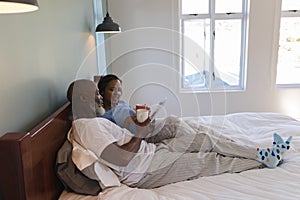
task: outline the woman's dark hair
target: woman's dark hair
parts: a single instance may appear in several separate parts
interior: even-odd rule
[[[122,80],[115,75],[113,74],[108,74],[106,75],[101,77],[98,83],[99,94],[100,93],[101,95],[104,91],[106,87],[111,80],[119,80],[122,84]]]

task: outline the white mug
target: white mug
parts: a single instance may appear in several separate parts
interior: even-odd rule
[[[149,116],[149,110],[145,109],[139,109],[136,111],[137,115],[137,120],[139,123],[143,123]]]

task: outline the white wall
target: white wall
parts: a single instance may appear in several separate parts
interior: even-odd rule
[[[25,131],[31,128],[55,110],[66,101],[66,91],[68,86],[71,81],[78,77],[90,78],[97,73],[97,64],[95,47],[93,9],[93,0],[39,0],[40,9],[36,12],[19,14],[0,15],[1,36],[0,43],[0,136],[6,132]]]
[[[112,36],[106,40],[110,47],[110,62],[112,66],[112,72],[120,76],[124,82],[124,99],[128,101],[133,105],[137,103],[146,103],[151,105],[155,103],[161,98],[165,96],[169,99],[165,110],[166,114],[175,114],[181,116],[189,116],[219,114],[248,111],[259,112],[280,112],[300,119],[300,89],[278,89],[275,84],[276,78],[276,50],[278,43],[278,34],[280,10],[280,0],[251,0],[251,10],[249,28],[247,83],[246,91],[242,92],[210,93],[181,93],[179,87],[178,40],[179,42],[178,0],[170,0],[166,1],[158,0],[128,0],[124,1],[116,0],[109,0],[109,12],[115,22],[119,23],[122,28],[123,32]]]

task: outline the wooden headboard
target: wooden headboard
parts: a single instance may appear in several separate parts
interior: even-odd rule
[[[54,113],[31,130],[32,131],[21,133],[7,133],[0,138],[0,161],[1,159],[0,170],[0,194],[4,200],[53,200],[58,198],[63,189],[63,186],[56,175],[55,169],[56,155],[58,150],[66,139],[67,133],[71,126],[71,121],[69,118],[71,111],[71,107],[69,103],[66,103]]]

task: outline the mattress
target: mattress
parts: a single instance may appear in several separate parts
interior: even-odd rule
[[[197,179],[175,183],[153,189],[145,189],[131,188],[125,185],[117,187],[110,188],[100,192],[98,196],[87,196],[70,193],[64,191],[58,199],[63,200],[70,199],[74,200],[79,199],[90,200],[94,199],[109,200],[125,199],[128,200],[132,199],[155,200],[189,200],[210,199],[300,199],[300,122],[288,116],[276,113],[235,113],[233,114],[214,116],[189,117],[183,118],[192,128],[196,129],[202,126],[218,131],[222,134],[238,142],[245,144],[251,143],[255,145],[257,144],[262,147],[268,147],[272,144],[273,136],[275,132],[282,136],[285,140],[289,136],[293,136],[291,148],[286,155],[282,164],[274,169],[265,168],[261,169],[255,169],[233,174],[226,173],[218,175],[206,177],[201,177]]]

